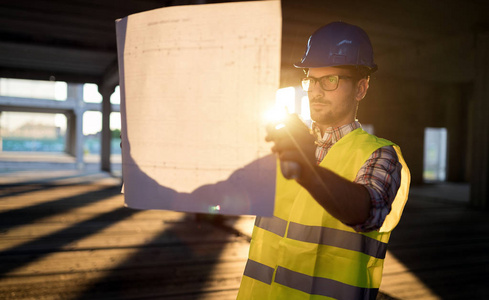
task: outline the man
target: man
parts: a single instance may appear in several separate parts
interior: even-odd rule
[[[269,127],[267,140],[274,143],[272,150],[282,162],[293,162],[299,165],[301,171],[291,180],[287,180],[278,171],[274,218],[257,218],[250,246],[249,256],[237,299],[375,299],[380,285],[384,260],[390,233],[398,223],[407,198],[410,179],[409,171],[402,157],[399,147],[388,141],[366,133],[356,119],[358,104],[365,96],[369,87],[370,74],[378,69],[373,60],[373,53],[369,38],[361,28],[342,22],[333,22],[319,29],[311,35],[302,61],[294,66],[304,69],[307,75],[301,83],[308,94],[313,125],[310,131],[297,117],[291,116],[282,128]]]

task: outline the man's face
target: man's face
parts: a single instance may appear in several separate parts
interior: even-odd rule
[[[308,93],[311,119],[323,128],[332,127],[337,127],[354,122],[357,104],[363,96],[358,100],[358,94],[356,81],[351,78],[349,79],[340,79],[337,88],[331,91],[323,90],[318,82],[313,85]],[[324,76],[332,75],[347,76],[353,76],[352,72],[347,69],[335,67],[325,67],[321,68],[310,68],[308,72],[308,77],[320,78]]]

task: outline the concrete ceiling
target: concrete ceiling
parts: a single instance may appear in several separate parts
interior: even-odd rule
[[[299,70],[292,68],[292,64],[301,58],[309,35],[317,28],[329,22],[339,20],[356,24],[364,28],[371,37],[379,70],[378,76],[394,76],[448,82],[461,82],[473,80],[474,75],[476,34],[489,31],[489,1],[402,0],[398,1],[382,0],[361,1],[357,0],[338,1],[314,0],[283,0],[282,4],[283,20],[282,71],[282,86],[294,84],[301,75]],[[76,0],[8,0],[0,1],[0,77],[58,80],[74,82],[96,82],[117,80],[117,62],[114,20],[134,13],[161,7],[176,5],[214,3],[231,1],[192,1],[126,0],[122,1]]]

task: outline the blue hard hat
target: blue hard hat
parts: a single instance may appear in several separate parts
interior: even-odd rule
[[[298,68],[313,68],[350,65],[353,66],[363,66],[368,67],[372,73],[377,70],[377,66],[374,62],[372,45],[368,36],[364,30],[357,26],[342,22],[333,22],[320,28],[311,35],[308,41],[308,45],[301,62],[293,65]]]

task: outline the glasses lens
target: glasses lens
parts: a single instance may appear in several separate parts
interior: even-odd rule
[[[320,78],[320,82],[321,86],[324,90],[334,90],[337,88],[339,80],[339,77],[337,76],[325,76]]]

